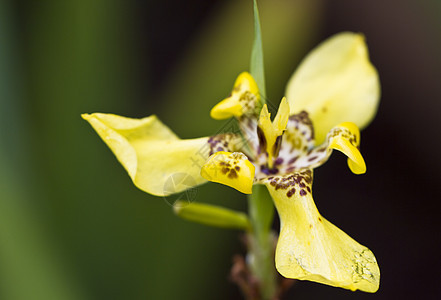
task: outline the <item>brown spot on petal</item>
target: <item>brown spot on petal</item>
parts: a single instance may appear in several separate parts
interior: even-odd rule
[[[257,134],[259,142],[260,151],[263,153],[266,151],[266,146],[267,142],[263,131],[258,125],[257,127]]]
[[[287,192],[287,197],[292,197],[294,195],[295,191],[295,189],[293,188],[291,189]]]
[[[296,156],[298,157],[295,157],[289,160],[288,163],[288,164],[292,164],[300,157]]]
[[[277,157],[279,153],[281,147],[282,139],[283,134],[277,137],[274,145],[273,146],[273,150],[272,148],[273,154],[273,156]]]
[[[309,163],[310,162],[318,158],[316,157],[318,156],[313,156],[309,158],[308,159]]]
[[[233,179],[238,177],[237,172],[235,170],[231,170],[229,174],[228,173],[228,178]]]

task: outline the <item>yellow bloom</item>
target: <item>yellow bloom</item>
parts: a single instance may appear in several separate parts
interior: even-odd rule
[[[380,92],[379,78],[376,69],[369,61],[368,50],[365,44],[363,35],[343,32],[324,42],[311,52],[303,61],[288,83],[286,91],[286,95],[292,108],[292,113],[297,113],[303,110],[307,111],[314,124],[316,142],[321,143],[331,128],[342,122],[352,122],[362,129],[366,127],[376,114]]]
[[[341,33],[324,42],[307,57],[289,82],[286,97],[281,102],[276,116],[272,122],[266,105],[262,105],[257,85],[251,75],[246,72],[240,74],[234,85],[231,95],[212,108],[211,115],[214,119],[237,118],[242,135],[226,134],[197,139],[181,140],[154,116],[138,120],[106,114],[83,115],[113,152],[129,174],[135,185],[146,192],[156,195],[167,195],[209,181],[225,184],[247,194],[252,193],[252,184],[262,184],[268,188],[280,217],[281,225],[275,260],[277,270],[285,277],[313,281],[347,289],[374,292],[378,289],[380,275],[378,265],[372,252],[351,238],[319,214],[312,197],[313,169],[325,163],[334,149],[342,152],[347,156],[349,169],[357,175],[366,172],[366,165],[359,151],[360,135],[358,128],[366,126],[374,116],[379,98],[379,86],[378,75],[368,59],[366,46],[362,35],[351,33]],[[175,173],[187,174],[193,179],[180,181],[173,191],[164,190],[164,183]]]

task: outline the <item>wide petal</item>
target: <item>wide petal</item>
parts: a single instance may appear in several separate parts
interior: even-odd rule
[[[380,274],[378,265],[372,252],[367,248],[354,240],[341,230],[321,216],[314,203],[311,192],[312,178],[312,171],[307,170],[290,175],[271,177],[264,181],[273,199],[281,220],[281,228],[276,250],[276,267],[280,274],[288,278],[311,281],[352,290],[358,289],[367,292],[376,292],[379,287]]]
[[[325,141],[323,144],[315,148],[307,150],[307,147],[297,148],[296,151],[289,153],[281,151],[281,155],[285,155],[284,157],[285,163],[280,166],[280,173],[285,174],[298,170],[309,168],[315,168],[325,163],[329,159],[333,149],[338,150],[345,154],[348,158],[347,162],[350,169],[354,174],[362,174],[366,172],[366,164],[359,150],[360,142],[360,134],[359,130],[355,124],[350,122],[345,122],[336,126],[329,132]],[[282,145],[289,144],[290,140],[283,141]],[[304,141],[306,136],[302,136]]]
[[[141,119],[132,119],[111,114],[95,113],[93,114],[83,114],[82,118],[86,119],[112,151],[127,171],[135,185],[142,190],[154,195],[162,196],[183,191],[193,186],[198,185],[206,181],[200,174],[200,170],[211,152],[216,152],[216,149],[226,150],[226,148],[222,138],[212,138],[210,143],[207,137],[195,139],[180,139],[154,115]]]
[[[380,88],[378,74],[375,68],[369,60],[367,47],[363,35],[349,32],[343,32],[332,37],[323,42],[306,57],[288,82],[286,93],[292,113],[297,113],[303,110],[308,112],[314,124],[317,145],[321,143],[330,129],[339,123],[349,121],[355,123],[361,130],[368,125],[376,113],[380,95]]]

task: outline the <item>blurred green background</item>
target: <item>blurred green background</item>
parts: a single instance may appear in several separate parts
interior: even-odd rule
[[[238,290],[228,279],[232,255],[243,252],[238,232],[205,227],[178,219],[164,199],[148,195],[135,188],[121,166],[80,115],[85,112],[110,112],[132,117],[156,114],[183,139],[210,135],[220,130],[224,123],[209,119],[209,109],[229,93],[237,74],[248,68],[252,37],[252,8],[250,0],[206,1],[200,0],[178,1],[69,0],[51,1],[1,0],[0,6],[0,300],[97,299],[241,299]],[[382,100],[377,118],[362,134],[362,151],[369,167],[365,176],[353,176],[348,170],[343,156],[337,154],[324,166],[316,171],[314,190],[317,205],[322,214],[375,253],[382,272],[380,291],[373,295],[348,291],[308,282],[298,282],[285,299],[437,299],[441,298],[439,244],[441,184],[439,148],[441,101],[441,1],[393,0],[389,1],[261,0],[260,5],[269,99],[276,104],[283,95],[285,83],[303,56],[320,41],[344,29],[366,34],[372,60],[379,70],[382,84]],[[232,189],[214,183],[199,187],[196,201],[218,204],[246,211],[246,199]]]

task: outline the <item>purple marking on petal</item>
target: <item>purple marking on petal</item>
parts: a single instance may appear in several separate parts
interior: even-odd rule
[[[289,164],[294,164],[292,163],[296,162],[296,160],[300,157],[296,156],[298,157],[295,157],[289,160],[288,163]]]
[[[278,157],[274,162],[275,165],[279,165],[283,163],[284,160],[282,159],[284,158]]]
[[[293,166],[286,169],[287,172],[291,172],[295,170],[297,168]]]
[[[261,167],[261,172],[262,172],[266,175],[274,175],[278,173],[280,171],[276,168],[270,169],[268,167],[264,166]]]
[[[309,160],[307,161],[311,162],[316,159],[317,159],[318,156],[313,156],[307,159]]]

